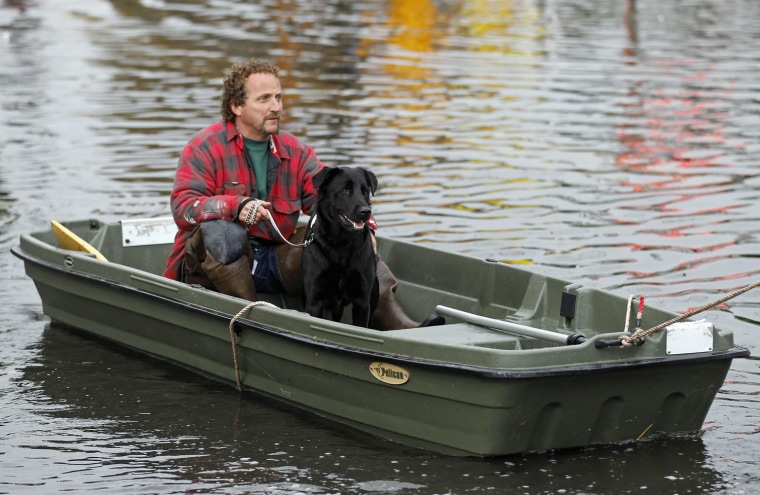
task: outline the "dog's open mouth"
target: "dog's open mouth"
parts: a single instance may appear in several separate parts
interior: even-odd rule
[[[365,222],[361,221],[356,222],[347,217],[345,214],[341,214],[340,217],[343,221],[352,226],[354,229],[359,230],[364,228],[365,224]]]

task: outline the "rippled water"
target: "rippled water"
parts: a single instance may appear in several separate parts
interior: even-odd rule
[[[0,494],[100,490],[117,493],[756,493],[760,475],[760,368],[756,357],[736,361],[712,408],[702,437],[488,460],[441,457],[376,440],[253,396],[238,399],[233,390],[49,325],[34,288],[10,250],[22,232],[44,228],[49,220],[165,216],[178,153],[191,134],[217,118],[220,75],[233,61],[255,56],[272,58],[284,69],[286,128],[307,140],[327,164],[369,166],[380,178],[375,215],[386,234],[512,263],[623,294],[645,294],[649,303],[678,312],[698,306],[758,279],[760,174],[755,160],[760,150],[760,4],[751,0],[632,1],[428,0],[270,0],[265,2],[126,0],[80,2],[7,0],[0,4],[0,290],[4,302],[0,332]],[[760,306],[757,288],[704,315],[735,330],[735,340],[760,356]]]

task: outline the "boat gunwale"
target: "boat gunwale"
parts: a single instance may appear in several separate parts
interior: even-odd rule
[[[588,374],[637,368],[679,365],[748,357],[750,353],[748,349],[741,346],[735,345],[728,349],[703,353],[643,358],[632,360],[573,365],[564,365],[535,369],[509,369],[468,365],[382,352],[315,338],[283,329],[262,324],[251,319],[240,317],[235,324],[242,329],[248,329],[291,340],[316,348],[369,357],[369,359],[414,366],[452,370],[458,372],[493,379],[525,379]],[[116,289],[131,292],[178,306],[187,308],[196,313],[203,314],[229,323],[233,315],[182,300],[166,296],[121,282],[88,273],[84,271],[70,268],[42,259],[27,252],[20,245],[11,247],[12,254],[20,259],[70,276]],[[68,252],[33,237],[28,234],[23,234],[50,249]],[[118,265],[132,272],[144,273],[156,278],[155,274],[124,265]],[[601,338],[603,333],[588,340],[584,345],[592,345],[594,338]],[[92,259],[88,255],[72,252],[71,255]],[[191,286],[186,284],[188,288],[195,290],[208,290]],[[123,346],[117,339],[106,339]],[[227,334],[218,337],[229,339]],[[532,350],[522,350],[514,352],[529,352]],[[166,278],[168,282],[179,283]],[[495,349],[494,352],[508,352]],[[85,328],[80,330],[90,333]]]

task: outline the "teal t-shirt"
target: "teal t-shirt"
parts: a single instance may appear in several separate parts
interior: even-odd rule
[[[269,191],[267,189],[267,173],[269,153],[270,146],[269,139],[265,141],[258,141],[250,139],[244,137],[245,147],[252,164],[254,173],[256,179],[257,191],[255,191],[258,199],[266,200]]]

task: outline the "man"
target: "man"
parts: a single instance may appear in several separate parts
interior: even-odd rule
[[[302,288],[301,265],[301,248],[293,247],[303,240],[303,232],[296,229],[300,211],[310,215],[318,196],[310,178],[324,166],[318,159],[314,151],[291,134],[280,130],[279,124],[283,109],[279,68],[268,61],[254,60],[234,64],[224,77],[221,104],[222,120],[203,129],[190,140],[181,154],[171,197],[171,211],[179,230],[163,276],[191,283],[197,283],[221,292],[252,300],[256,300],[256,291],[299,293]],[[420,325],[407,316],[395,295],[397,281],[385,264],[379,259],[377,270],[380,288],[380,297],[372,326],[384,330],[416,327]],[[443,324],[441,316],[430,316],[422,325]],[[269,220],[270,216],[279,229],[279,234]]]

